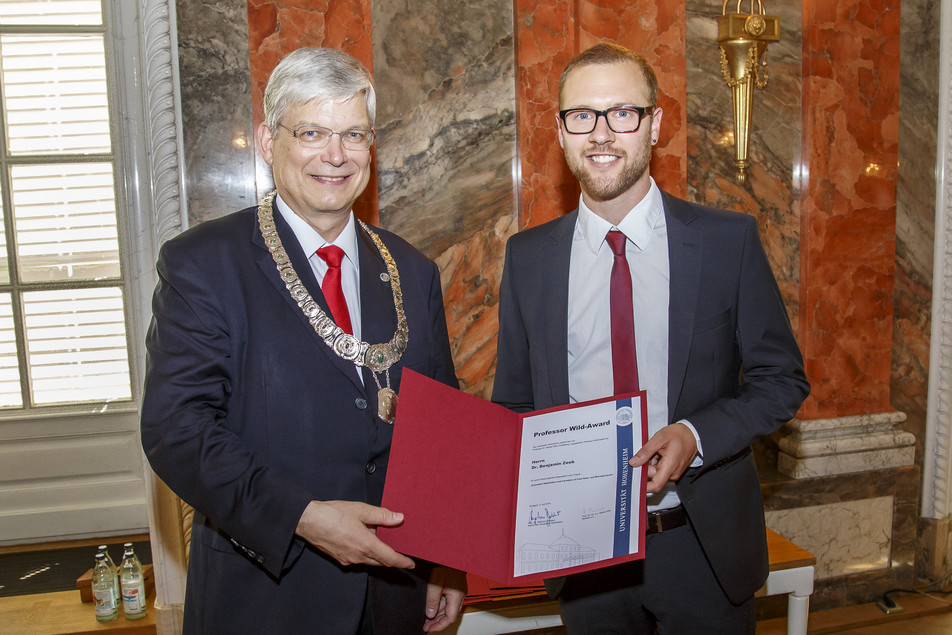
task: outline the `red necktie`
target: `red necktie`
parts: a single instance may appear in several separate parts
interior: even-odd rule
[[[348,335],[353,333],[348,309],[341,285],[341,263],[345,253],[340,247],[333,245],[328,245],[317,250],[316,254],[327,263],[328,267],[321,286],[322,293],[327,301],[335,322]]]
[[[611,336],[614,394],[619,394],[638,391],[639,387],[634,328],[632,284],[631,274],[625,254],[626,238],[622,232],[616,230],[608,231],[606,239],[614,254],[614,258],[610,281],[610,304]]]

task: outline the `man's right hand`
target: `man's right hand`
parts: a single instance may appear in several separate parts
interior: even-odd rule
[[[347,501],[311,501],[305,509],[297,526],[295,533],[345,566],[360,564],[412,569],[415,565],[413,560],[395,551],[376,537],[374,529],[378,526],[393,527],[403,523],[403,514],[359,502]]]

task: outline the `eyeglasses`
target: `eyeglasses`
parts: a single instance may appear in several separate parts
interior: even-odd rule
[[[320,126],[307,125],[292,129],[278,123],[278,126],[290,131],[302,147],[317,149],[325,147],[329,142],[333,135],[338,135],[343,147],[352,150],[368,150],[373,142],[376,134],[372,131],[361,129],[351,129],[339,132]]]
[[[570,134],[588,134],[594,131],[597,124],[598,117],[603,116],[610,130],[616,133],[629,133],[636,132],[640,127],[642,119],[653,112],[654,106],[621,106],[600,110],[585,108],[578,108],[559,111],[559,116],[563,122],[566,132]]]

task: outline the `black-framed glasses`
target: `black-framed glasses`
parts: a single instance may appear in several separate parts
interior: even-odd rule
[[[571,134],[588,134],[594,131],[599,116],[604,117],[609,128],[616,133],[631,133],[639,130],[642,119],[653,112],[654,106],[620,106],[601,110],[597,110],[589,108],[576,108],[559,111],[559,116],[563,122],[565,131]]]
[[[278,125],[292,133],[302,147],[317,149],[325,147],[335,133],[339,136],[343,147],[352,150],[368,150],[372,144],[376,134],[372,131],[361,129],[351,129],[338,132],[321,126],[307,125],[292,129],[279,123]]]

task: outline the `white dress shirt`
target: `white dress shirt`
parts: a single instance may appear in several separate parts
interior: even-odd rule
[[[323,280],[328,268],[327,263],[316,254],[317,249],[333,244],[341,248],[345,255],[341,264],[341,284],[351,321],[353,335],[359,340],[361,336],[359,281],[359,262],[357,244],[356,224],[353,213],[351,212],[346,226],[333,242],[329,243],[309,224],[289,208],[278,195],[275,199],[275,205],[282,216],[291,228],[300,244],[319,283],[323,285]]]
[[[626,256],[632,276],[636,351],[640,387],[647,393],[648,438],[668,424],[667,392],[668,360],[669,257],[667,235],[661,192],[652,179],[648,193],[616,227],[587,208],[581,197],[571,252],[568,303],[568,361],[570,402],[575,403],[610,396],[613,392],[610,323],[610,278],[614,255],[605,239],[609,230],[616,229],[626,235]],[[668,483],[660,493],[648,495],[648,511],[677,506],[680,501],[672,483]],[[687,421],[688,425],[697,440],[697,433]]]

